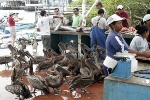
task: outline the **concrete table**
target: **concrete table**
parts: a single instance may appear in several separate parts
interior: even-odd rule
[[[135,77],[133,76],[128,79],[122,79],[116,78],[109,76],[104,79],[104,100],[150,100],[150,80],[148,79],[141,78]]]

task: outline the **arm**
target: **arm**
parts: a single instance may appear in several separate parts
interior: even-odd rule
[[[40,31],[39,25],[40,27],[39,22],[37,22],[37,28],[36,29],[39,33]]]
[[[129,18],[127,19],[126,19],[129,26],[130,28],[131,26],[131,22]]]
[[[125,17],[130,28],[131,24],[131,23],[129,15],[125,10]]]
[[[82,25],[83,18],[82,15],[78,15],[80,16],[79,19],[78,27],[81,27]]]
[[[137,55],[138,56],[143,56],[149,58],[150,58],[150,52],[144,51],[146,52],[140,52],[129,49],[129,53],[133,53]]]

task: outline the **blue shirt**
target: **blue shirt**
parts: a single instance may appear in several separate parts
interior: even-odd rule
[[[106,55],[110,57],[115,58],[113,56],[118,52],[122,52],[122,50],[121,46],[118,42],[115,37],[117,36],[122,43],[123,45],[124,43],[124,50],[129,51],[129,47],[127,43],[125,41],[121,34],[116,33],[114,30],[110,30],[109,34],[106,40]]]

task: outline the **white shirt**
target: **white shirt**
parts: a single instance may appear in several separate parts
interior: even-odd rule
[[[148,43],[145,37],[145,39],[144,39],[140,36],[135,36],[132,40],[130,44],[130,49],[141,52],[146,51],[148,48]]]
[[[53,27],[55,27],[63,20],[61,18],[53,18]],[[56,16],[65,17],[63,15],[53,15]]]
[[[50,35],[50,23],[53,19],[53,16],[50,16],[46,17],[42,17],[38,20],[37,24],[37,28],[39,28],[41,33],[41,35]]]
[[[105,27],[108,25],[106,19],[104,17],[96,16],[96,17],[94,17],[91,19],[92,24],[95,26],[97,23],[98,22],[98,26],[100,29],[105,29]],[[99,18],[101,18],[99,19]],[[98,21],[99,20],[99,21]]]
[[[102,7],[102,8],[104,11],[104,18],[108,19],[107,18],[107,16],[106,9]]]

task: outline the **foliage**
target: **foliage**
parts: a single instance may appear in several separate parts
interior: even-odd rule
[[[123,5],[125,10],[129,13],[132,23],[133,26],[137,25],[141,20],[146,13],[147,9],[148,10],[150,6],[150,0],[100,0],[102,3],[107,12],[107,16],[109,17],[111,15],[115,13],[116,9],[117,6],[121,4],[122,5]],[[97,15],[97,11],[98,11],[95,6],[87,17],[87,26],[92,26],[91,22],[91,18]],[[73,2],[69,5],[72,6],[76,7],[78,5],[82,5],[82,0],[78,0],[75,2]],[[86,4],[88,5],[92,5],[95,1],[96,0],[86,0],[87,2]]]

